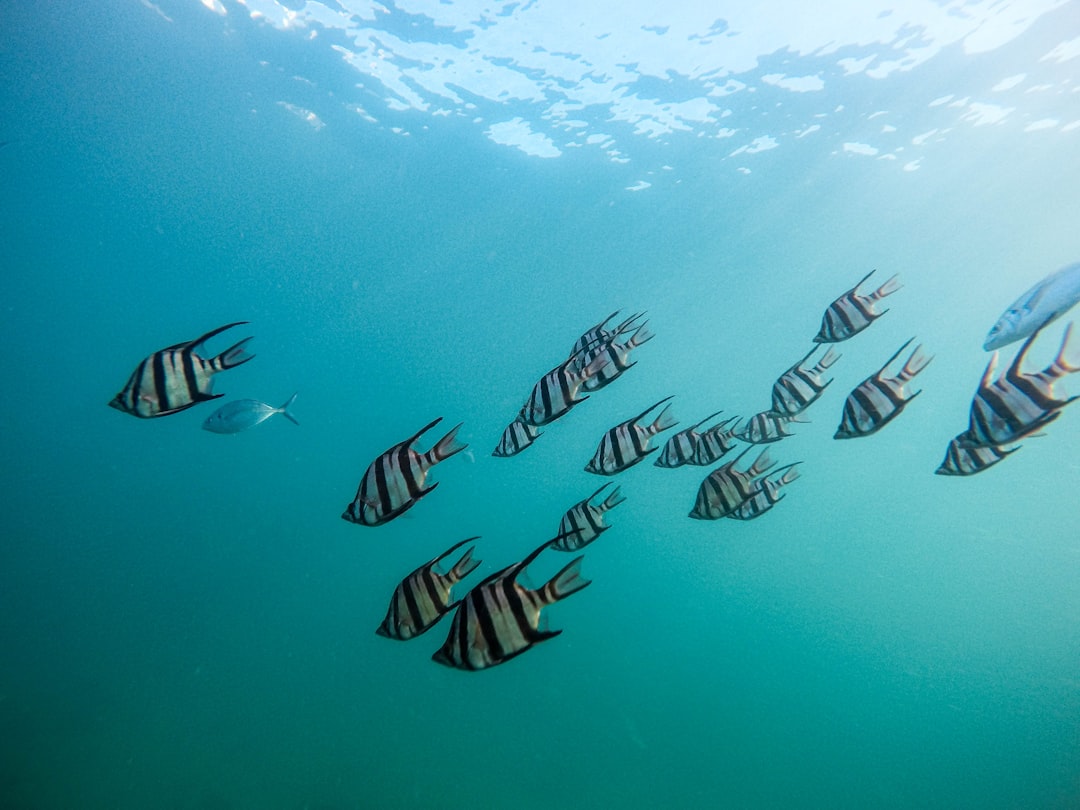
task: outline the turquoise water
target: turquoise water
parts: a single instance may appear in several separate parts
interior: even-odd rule
[[[42,1],[0,8],[0,178],[0,351],[6,384],[0,407],[4,457],[0,600],[0,806],[15,808],[841,807],[1070,808],[1080,803],[1080,546],[1076,519],[1080,413],[1070,411],[1004,463],[970,480],[933,476],[950,438],[966,426],[968,402],[988,358],[979,346],[1001,311],[1036,280],[1080,256],[1079,59],[1043,57],[1080,35],[1080,5],[1047,3],[993,50],[947,43],[926,62],[885,78],[837,77],[836,61],[881,51],[880,44],[765,50],[715,120],[649,137],[603,104],[579,109],[581,133],[561,130],[523,98],[483,99],[477,90],[410,108],[327,46],[345,41],[326,28],[285,29],[227,2],[224,16],[196,2],[115,2],[92,9]],[[603,482],[582,471],[604,430],[670,393],[682,427],[718,409],[748,415],[767,406],[771,382],[808,349],[826,305],[872,268],[904,281],[883,319],[841,346],[833,385],[772,455],[804,464],[785,501],[754,523],[687,519],[703,469],[637,466],[615,479],[627,497],[584,558],[591,587],[546,611],[559,637],[489,672],[461,673],[430,662],[450,622],[407,644],[375,636],[395,584],[411,570],[464,537],[478,534],[475,582],[551,538],[564,511]],[[235,320],[251,321],[211,344],[218,351],[251,333],[256,360],[216,378],[215,392],[279,404],[296,390],[299,428],[278,417],[235,437],[200,430],[211,404],[159,420],[138,421],[105,406],[146,354]],[[616,308],[646,311],[656,338],[637,352],[635,368],[548,429],[532,448],[511,460],[488,455],[538,376],[560,361],[580,333]],[[438,490],[399,520],[372,530],[339,519],[371,459],[440,415],[473,449],[434,469]],[[913,334],[936,358],[915,384],[925,392],[878,436],[833,442],[844,396]],[[521,116],[561,154],[544,158],[485,133]],[[697,86],[677,75],[640,79],[639,98],[693,99]],[[399,37],[438,38],[436,30],[418,2],[383,24]],[[762,76],[825,76],[825,89],[799,94]],[[1056,351],[1067,317],[1035,346],[1040,368]],[[570,559],[550,552],[529,573],[538,585]],[[1009,112],[997,123],[976,121],[978,99]],[[779,147],[732,154],[764,135]],[[612,136],[619,156],[586,137]],[[318,110],[319,128],[293,109]]]

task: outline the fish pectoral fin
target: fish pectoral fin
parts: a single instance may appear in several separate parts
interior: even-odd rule
[[[381,522],[385,523],[402,515],[413,506],[417,503],[417,499],[410,499],[408,502],[383,516]]]
[[[163,410],[156,414],[156,416],[162,416],[174,414],[189,409],[200,403],[195,401],[172,409]]]

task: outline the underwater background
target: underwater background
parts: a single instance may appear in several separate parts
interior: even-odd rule
[[[589,807],[1072,808],[1080,805],[1080,412],[1073,409],[999,465],[969,479],[934,476],[950,438],[965,428],[971,396],[988,359],[981,341],[1006,306],[1040,278],[1080,256],[1080,2],[827,4],[815,11],[786,3],[647,4],[317,3],[34,1],[0,5],[0,347],[5,393],[0,399],[0,808],[494,808]],[[801,468],[783,503],[754,522],[688,520],[704,468],[656,469],[649,460],[614,478],[628,500],[607,516],[612,529],[584,550],[589,589],[544,611],[560,636],[490,671],[462,673],[431,662],[450,620],[406,644],[375,636],[395,585],[413,569],[469,535],[483,564],[457,593],[551,539],[565,510],[605,481],[582,470],[604,431],[669,394],[682,429],[717,410],[746,416],[767,407],[771,383],[810,348],[826,306],[873,268],[904,283],[881,320],[839,348],[834,384],[771,455]],[[256,359],[215,379],[214,392],[281,405],[295,390],[298,427],[279,417],[233,437],[200,430],[214,403],[158,420],[137,420],[105,406],[147,354],[237,320],[251,322],[211,341],[215,352],[250,334]],[[489,455],[539,376],[561,361],[582,332],[614,310],[645,311],[655,338],[635,352],[636,366],[508,460]],[[432,471],[439,488],[397,521],[370,529],[340,519],[370,461],[440,415],[471,448]],[[845,395],[913,335],[935,359],[914,383],[924,393],[876,436],[833,441]],[[1073,313],[1048,328],[1032,352],[1032,368],[1048,364]],[[571,558],[546,551],[528,577],[540,585]],[[527,60],[529,53],[579,63],[577,79]],[[459,65],[421,51],[423,43],[463,54]],[[470,85],[467,55],[493,74]],[[708,59],[685,54],[711,31]],[[749,40],[731,65],[720,57]]]

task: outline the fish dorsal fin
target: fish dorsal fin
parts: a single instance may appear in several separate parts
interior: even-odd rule
[[[516,579],[518,574],[528,567],[540,554],[544,550],[550,546],[553,541],[549,540],[540,546],[521,561],[508,566],[485,579],[475,587],[478,588],[504,578],[511,578]]]
[[[473,536],[458,542],[423,566],[421,568],[432,568],[440,563],[460,547],[467,543],[480,539],[480,536]]]
[[[900,355],[915,338],[913,337],[905,342],[882,366],[878,372],[873,376],[879,379],[886,370]]]
[[[585,499],[577,504],[578,506],[587,505],[601,493],[605,489],[613,484],[613,482],[609,481],[600,486],[597,490]]]
[[[876,267],[867,274],[855,285],[848,291],[848,294],[855,294],[859,287],[861,287],[876,271]]]
[[[683,434],[689,434],[707,422],[719,415],[719,414],[723,412],[722,410],[708,416],[681,432]]]
[[[651,406],[647,408],[636,417],[623,424],[636,423],[645,417],[648,413],[656,408],[660,405],[673,399],[674,395],[670,395],[655,403]]]
[[[441,423],[443,417],[440,416],[422,428],[409,439],[408,443],[410,446],[418,440],[425,433],[436,426],[440,421]]]
[[[422,435],[431,429],[441,421],[443,417],[440,416],[425,426],[408,438],[397,443],[388,449],[381,455],[385,455],[393,452],[401,448],[405,448],[411,451],[420,453],[414,446]]]
[[[1038,329],[1025,340],[1006,373],[1007,377],[1013,378],[1024,373],[1021,371],[1025,357],[1042,329]]]
[[[201,348],[203,344],[211,338],[231,328],[241,325],[247,324],[249,322],[244,321],[231,323],[213,330],[194,340],[186,342],[170,348],[172,349],[189,348],[193,350],[197,350]]]
[[[790,373],[795,371],[801,367],[804,363],[808,361],[813,354],[820,348],[821,344],[815,344],[800,360],[790,367],[786,373]]]
[[[980,381],[979,392],[989,388],[993,381],[999,358],[999,352],[994,350]]]

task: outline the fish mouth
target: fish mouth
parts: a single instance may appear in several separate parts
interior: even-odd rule
[[[108,406],[126,412],[127,409],[123,403],[119,394],[118,393],[108,404]]]

